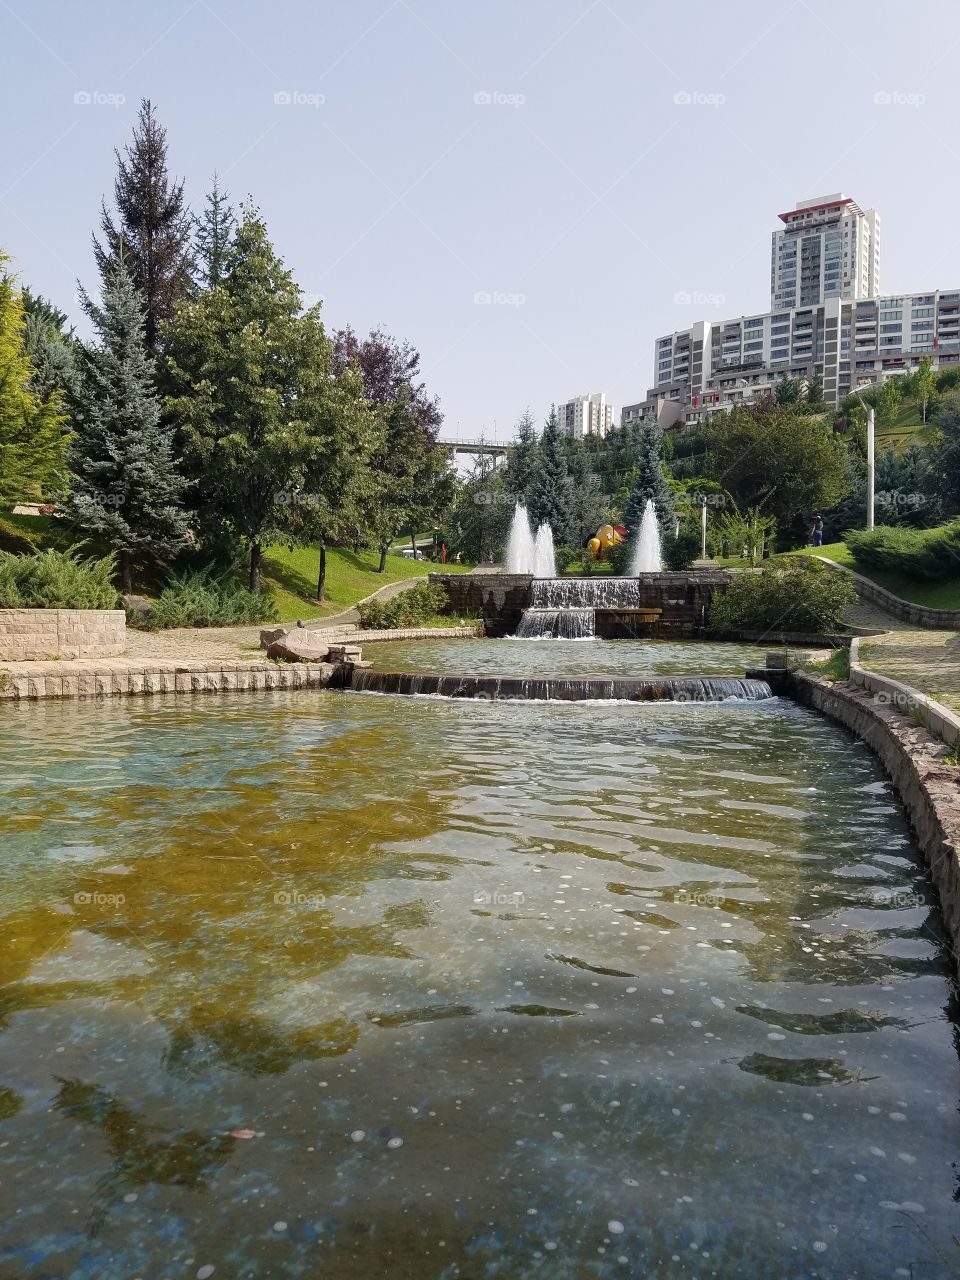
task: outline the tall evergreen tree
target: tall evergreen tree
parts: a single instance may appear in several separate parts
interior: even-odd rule
[[[544,521],[550,524],[555,545],[570,546],[577,536],[572,479],[569,473],[564,437],[555,407],[551,407],[540,441],[540,464],[531,481],[527,495],[528,510],[534,530]]]
[[[151,101],[143,99],[132,141],[122,152],[115,151],[118,169],[114,187],[116,218],[103,202],[101,212],[102,243],[94,236],[94,254],[105,286],[121,256],[135,286],[145,301],[145,338],[149,352],[155,355],[160,347],[161,325],[172,316],[175,304],[189,291],[192,264],[190,251],[191,217],[185,203],[183,182],[172,182],[168,174],[166,132],[156,119]]]
[[[503,473],[503,485],[506,493],[514,495],[514,501],[526,502],[531,485],[539,465],[540,451],[534,416],[528,407],[517,422],[515,443],[508,449],[506,464]]]
[[[38,373],[27,352],[24,300],[15,278],[3,268],[9,259],[0,252],[0,503],[49,499],[57,495],[64,477],[65,421],[59,390],[52,389],[49,394],[42,394],[37,385]]]
[[[96,331],[97,343],[82,350],[74,403],[74,432],[69,455],[71,491],[66,510],[78,527],[109,542],[118,553],[124,593],[132,591],[132,564],[143,556],[162,559],[176,553],[188,540],[188,518],[184,503],[189,486],[176,461],[172,429],[162,421],[156,388],[154,362],[146,350],[144,304],[121,260],[107,281],[99,305],[83,294],[82,304]]]
[[[165,403],[176,424],[188,472],[197,479],[200,519],[205,534],[239,537],[249,549],[250,589],[259,590],[262,546],[273,538],[302,540],[323,522],[331,528],[350,482],[350,460],[363,457],[364,445],[351,437],[369,428],[369,416],[360,412],[365,402],[358,390],[348,415],[331,403],[348,386],[333,376],[332,348],[315,307],[303,314],[299,288],[271,245],[265,225],[257,209],[245,207],[228,255],[222,286],[181,304],[168,333],[167,360],[173,391]]]
[[[227,193],[220,189],[218,175],[214,173],[210,191],[206,195],[203,213],[195,219],[194,250],[199,281],[205,288],[214,288],[222,282],[231,241],[236,227],[236,217]]]
[[[76,381],[76,342],[72,328],[67,328],[67,315],[43,297],[32,293],[28,287],[23,287],[22,296],[25,318],[24,340],[26,352],[35,370],[33,385],[39,397],[46,402],[56,392],[62,396],[74,389]]]
[[[644,421],[640,429],[635,469],[624,513],[623,522],[632,537],[640,527],[646,502],[653,500],[661,530],[667,530],[672,522],[674,511],[673,494],[664,470],[662,455],[662,431],[653,419]]]

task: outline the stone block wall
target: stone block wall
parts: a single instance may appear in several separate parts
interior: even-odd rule
[[[514,575],[498,573],[485,574],[481,573],[461,574],[430,573],[429,578],[430,584],[443,586],[447,592],[451,609],[466,616],[479,616],[483,618],[487,634],[497,636],[514,633],[524,610],[530,606],[533,575]]]
[[[0,609],[0,661],[9,662],[45,660],[51,658],[67,659],[108,657],[121,654],[126,646],[126,619],[124,610],[13,609]]]

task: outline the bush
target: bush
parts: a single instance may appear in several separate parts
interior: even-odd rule
[[[173,575],[148,613],[138,624],[150,630],[184,627],[202,627],[273,622],[280,620],[276,603],[270,595],[250,591],[232,579],[216,577],[209,569]]]
[[[62,552],[51,550],[20,555],[0,551],[0,608],[110,609],[117,606],[118,593],[112,581],[115,565],[114,557],[82,559],[76,549]]]
[[[960,522],[956,522],[929,530],[919,530],[901,526],[879,526],[872,530],[860,530],[847,533],[845,540],[858,565],[904,576],[913,576],[935,581],[940,581],[960,576]]]
[[[606,554],[608,562],[611,566],[611,573],[616,576],[627,576],[632,556],[632,544],[628,541],[623,541],[609,548]]]
[[[0,551],[21,555],[37,552],[37,544],[13,522],[0,516]]]
[[[666,568],[673,571],[685,571],[700,556],[701,540],[699,532],[691,528],[681,528],[678,534],[668,534],[663,540],[662,549],[663,561]]]
[[[767,565],[760,572],[738,572],[731,585],[714,597],[709,617],[710,628],[726,631],[768,631],[832,632],[842,627],[844,611],[857,597],[849,576],[820,564],[799,563],[789,565]]]
[[[559,546],[554,549],[555,563],[558,574],[563,574],[569,567],[573,563],[578,559],[578,553],[569,547]]]
[[[411,627],[422,625],[427,621],[446,612],[448,603],[447,593],[443,586],[423,582],[387,600],[374,599],[358,606],[361,628],[375,630]]]

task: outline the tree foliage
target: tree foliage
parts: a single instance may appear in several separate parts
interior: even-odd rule
[[[558,545],[572,545],[577,533],[573,486],[568,466],[563,434],[555,407],[551,407],[541,438],[539,464],[532,478],[527,493],[527,506],[534,531],[544,521],[551,526],[554,543]]]

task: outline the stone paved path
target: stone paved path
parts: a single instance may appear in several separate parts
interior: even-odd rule
[[[960,633],[940,630],[910,630],[902,627],[883,636],[861,641],[860,662],[875,672],[904,682],[954,710],[960,711]]]

